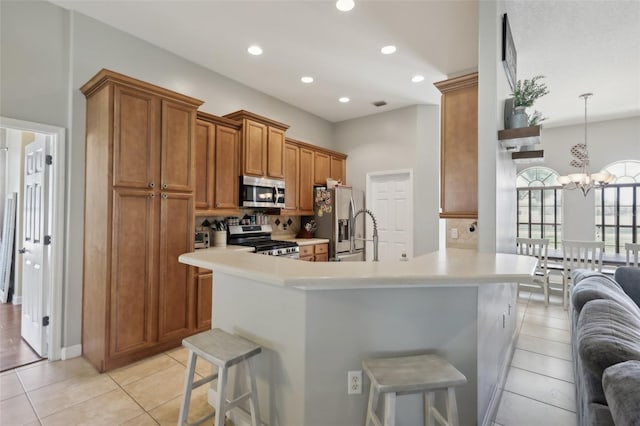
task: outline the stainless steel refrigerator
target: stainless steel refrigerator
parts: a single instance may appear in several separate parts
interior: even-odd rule
[[[351,247],[350,238],[351,229],[354,214],[364,207],[364,192],[350,188],[338,186],[332,189],[315,189],[314,214],[317,227],[315,238],[329,238],[329,259],[336,261],[364,261],[364,254],[365,222],[364,217],[359,217],[356,226],[354,247]]]

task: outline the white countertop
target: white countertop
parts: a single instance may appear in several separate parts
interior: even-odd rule
[[[532,257],[509,254],[481,253],[472,250],[452,249],[430,253],[404,262],[398,261],[364,262],[306,262],[284,257],[265,256],[231,250],[218,250],[204,249],[181,255],[179,261],[186,264],[251,279],[273,285],[308,290],[371,288],[396,288],[422,286],[473,286],[484,283],[490,283],[528,281],[534,272],[537,260]]]

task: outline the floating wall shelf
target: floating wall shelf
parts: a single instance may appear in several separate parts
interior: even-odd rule
[[[540,143],[540,134],[541,130],[540,126],[532,126],[530,127],[501,130],[498,133],[498,138],[502,146],[507,150],[519,150],[523,147],[531,146]]]
[[[513,152],[511,155],[514,162],[518,164],[527,164],[540,163],[544,161],[544,150],[531,150],[529,151],[525,151]]]

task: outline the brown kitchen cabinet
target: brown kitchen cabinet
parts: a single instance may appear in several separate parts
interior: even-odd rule
[[[346,155],[318,148],[315,149],[314,156],[314,184],[324,186],[326,185],[327,178],[331,178],[340,181],[344,184],[346,184]]]
[[[314,215],[314,185],[326,185],[327,176],[334,175],[345,183],[346,165],[346,155],[341,153],[324,149],[305,142],[286,137],[285,149],[289,149],[285,156],[286,208],[281,210],[281,214],[305,216]],[[315,171],[319,166],[320,172]],[[333,168],[334,174],[330,173]]]
[[[328,177],[331,177],[331,155],[323,151],[315,151],[314,154],[314,184],[324,186]]]
[[[299,252],[300,260],[307,261],[320,262],[324,262],[328,261],[328,243],[321,243],[317,244],[301,245],[299,248]]]
[[[240,110],[226,115],[223,117],[242,122],[242,127],[240,148],[241,154],[241,170],[243,175],[247,175],[283,179],[285,172],[285,132],[290,126],[244,110]]]
[[[194,312],[195,318],[195,326],[198,331],[205,331],[213,327],[211,322],[212,314],[212,302],[213,278],[212,271],[198,268],[193,268],[197,270],[194,275],[194,282],[195,308]]]
[[[441,218],[477,218],[478,190],[478,72],[439,82],[434,84],[442,93],[441,104]]]
[[[300,164],[299,187],[298,208],[300,215],[314,215],[314,195],[313,180],[314,172],[313,163],[314,151],[308,147],[300,146]]]
[[[197,115],[196,128],[196,171],[195,194],[197,215],[238,214],[239,158],[239,142],[241,123],[199,111]]]
[[[285,142],[285,159],[284,163],[285,179],[285,206],[283,210],[291,212],[297,212],[298,208],[299,187],[300,171],[300,148],[294,143],[288,140]]]
[[[189,268],[177,261],[178,254],[193,250],[195,134],[196,111],[201,101],[107,70],[102,70],[80,89],[86,97],[86,150],[82,338],[83,356],[102,372],[127,364],[178,345],[185,336],[194,332],[192,287]]]
[[[333,154],[330,159],[330,177],[345,184],[346,184],[346,158],[337,156]]]

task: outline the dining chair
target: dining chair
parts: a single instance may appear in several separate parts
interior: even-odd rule
[[[516,239],[518,250],[518,254],[523,255],[536,257],[538,260],[535,273],[531,281],[526,283],[535,285],[541,288],[544,292],[545,306],[548,306],[549,300],[548,288],[549,280],[549,273],[547,263],[547,258],[549,239],[518,238]],[[518,298],[520,291],[520,282],[518,285]]]
[[[604,241],[588,241],[562,240],[563,254],[563,308],[568,309],[568,294],[571,283],[571,272],[575,269],[585,269],[595,271],[602,272],[602,268],[604,245]]]
[[[640,267],[640,243],[625,243],[626,255],[626,265],[631,266]]]

